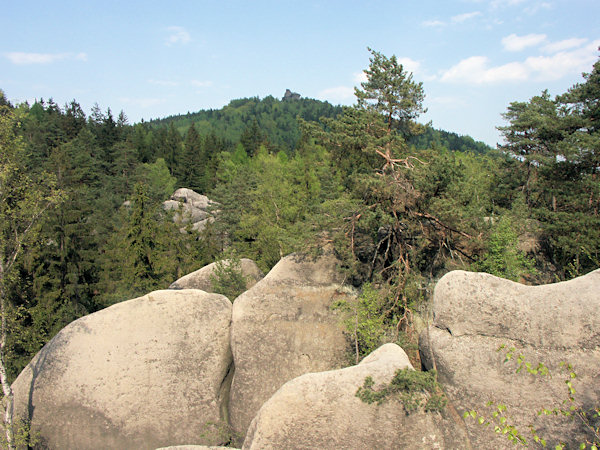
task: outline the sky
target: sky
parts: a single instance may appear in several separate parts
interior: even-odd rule
[[[123,110],[131,123],[212,108],[220,108],[237,98],[272,96],[281,98],[287,88],[304,96],[346,105],[355,104],[354,87],[359,85],[369,64],[369,47],[389,57],[395,55],[415,80],[423,83],[427,112],[418,119],[440,129],[467,135],[493,146],[502,141],[496,127],[505,125],[502,115],[512,101],[525,101],[547,89],[552,96],[566,92],[573,84],[583,82],[582,72],[589,72],[600,56],[600,0],[328,0],[250,0],[92,1],[20,1],[4,1],[0,31],[0,88],[13,103],[53,98],[59,106],[76,99],[88,115],[94,103],[116,115]]]

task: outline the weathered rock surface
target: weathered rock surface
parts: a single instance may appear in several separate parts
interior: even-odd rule
[[[167,211],[174,211],[173,221],[177,223],[186,224],[190,223],[193,230],[198,231],[202,231],[208,222],[214,220],[214,212],[209,211],[210,207],[217,205],[206,196],[198,193],[190,189],[184,188],[177,189],[168,201],[163,202],[163,209]],[[181,230],[185,231],[185,227]]]
[[[341,367],[345,363],[346,341],[338,314],[329,307],[337,300],[349,296],[340,285],[341,280],[336,268],[336,261],[332,253],[328,252],[316,260],[296,255],[285,257],[259,282],[236,299],[233,306],[231,343],[235,364],[235,372],[232,384],[230,400],[230,414],[231,424],[235,432],[243,436],[253,418],[261,406],[284,383],[304,373],[328,370]]]
[[[233,447],[214,446],[192,445],[182,445],[178,446],[163,447],[155,450],[219,450],[223,449],[230,450],[235,450],[231,448]]]
[[[33,429],[39,430],[46,446],[57,449],[80,449],[121,448],[154,449],[161,446],[194,442],[210,445],[223,444],[216,437],[208,435],[202,440],[198,438],[209,422],[217,423],[226,417],[226,398],[228,394],[228,373],[232,362],[229,342],[231,303],[226,297],[197,290],[165,291],[153,292],[142,297],[115,305],[75,321],[63,329],[38,353],[13,384],[16,416],[31,417]]]
[[[600,281],[600,270],[570,281],[540,286],[526,286],[486,274],[457,271],[444,275],[435,288],[433,309],[434,325],[420,335],[420,348],[422,360],[427,368],[436,367],[440,382],[461,413],[473,409],[488,416],[492,413],[485,406],[488,401],[500,402],[508,406],[507,414],[523,435],[530,440],[529,424],[533,424],[539,434],[549,442],[581,442],[582,428],[579,422],[544,416],[538,417],[537,412],[543,408],[566,407],[560,402],[567,397],[565,381],[568,375],[560,371],[560,362],[565,361],[573,365],[578,377],[573,382],[576,391],[575,399],[586,407],[600,405]],[[497,435],[488,428],[477,425],[474,420],[466,420],[474,448],[499,448],[510,446],[505,436]],[[549,368],[554,377],[533,376],[524,369],[519,373],[515,373],[519,353],[535,368],[541,362]],[[504,363],[505,350],[499,353],[497,349],[502,345],[518,348],[510,362]]]
[[[168,289],[200,289],[209,292],[213,292],[212,277],[215,276],[215,270],[217,266],[216,261],[180,278],[170,285]],[[240,267],[242,274],[246,279],[246,288],[249,289],[265,276],[252,259],[242,258],[240,261]],[[224,261],[225,266],[230,262]]]
[[[333,371],[305,374],[286,383],[263,405],[250,426],[243,449],[303,449],[326,448],[363,449],[398,448],[424,449],[441,448],[466,448],[466,434],[461,421],[455,422],[448,413],[426,413],[421,410],[406,414],[400,400],[393,397],[380,405],[363,403],[355,394],[368,375],[375,381],[375,388],[391,381],[397,369],[412,368],[407,356],[401,348],[394,344],[385,344],[355,366]]]

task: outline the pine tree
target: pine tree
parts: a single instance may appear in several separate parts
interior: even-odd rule
[[[202,140],[193,123],[187,132],[183,145],[182,167],[181,174],[180,185],[199,192],[205,192],[204,177],[204,172],[206,168],[207,157]]]

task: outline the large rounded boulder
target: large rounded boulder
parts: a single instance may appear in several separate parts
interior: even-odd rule
[[[131,448],[148,449],[191,442],[210,445],[222,444],[217,437],[205,433],[213,424],[227,421],[228,376],[232,361],[229,343],[231,303],[226,297],[197,290],[165,291],[153,292],[142,297],[124,302],[76,320],[58,333],[33,359],[13,384],[15,399],[15,417],[30,418],[33,429],[39,432],[45,446],[58,449]]]
[[[232,384],[230,400],[230,414],[231,424],[235,432],[243,436],[256,413],[265,401],[284,383],[300,375],[311,372],[329,370],[343,366],[346,360],[347,344],[338,313],[330,308],[334,302],[350,296],[340,283],[342,279],[336,269],[336,258],[328,251],[317,259],[307,256],[291,255],[284,258],[259,282],[236,299],[233,306],[231,343],[235,364],[235,372]]]
[[[587,275],[565,282],[539,286],[526,286],[487,274],[456,271],[443,276],[435,287],[433,304],[434,324],[420,336],[420,355],[426,368],[435,368],[446,391],[462,413],[475,411],[476,419],[482,416],[488,421],[500,405],[506,420],[501,429],[508,423],[526,440],[531,441],[530,425],[548,444],[585,442],[585,424],[575,416],[571,419],[559,414],[537,414],[543,410],[580,408],[584,410],[600,406],[600,277],[600,269]],[[505,434],[493,433],[493,426],[482,426],[469,415],[466,422],[475,448],[500,448],[510,445]],[[570,402],[567,381],[571,383],[576,392]]]
[[[380,404],[364,402],[355,395],[367,377],[371,377],[376,389],[390,382],[398,369],[413,369],[405,352],[396,344],[385,344],[367,357],[358,365],[338,370],[306,374],[287,382],[262,406],[249,428],[243,449],[302,449],[325,448],[362,449],[400,448],[423,449],[441,448],[452,449],[467,448],[468,444],[462,422],[446,412],[425,412],[422,407],[407,413],[399,397],[392,396]]]

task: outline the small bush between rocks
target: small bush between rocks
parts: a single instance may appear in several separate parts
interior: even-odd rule
[[[373,389],[374,383],[373,377],[369,376],[365,379],[363,386],[358,389],[356,396],[366,403],[370,404],[375,403],[380,404],[392,396],[398,396],[408,414],[422,407],[427,411],[442,411],[445,407],[447,403],[447,399],[436,380],[436,371],[423,372],[405,368],[397,370],[390,383],[377,390]]]
[[[231,253],[226,259],[217,261],[215,266],[214,275],[210,275],[213,291],[220,294],[224,295],[232,302],[242,293],[246,290],[247,278],[242,274],[241,262],[240,258]]]

